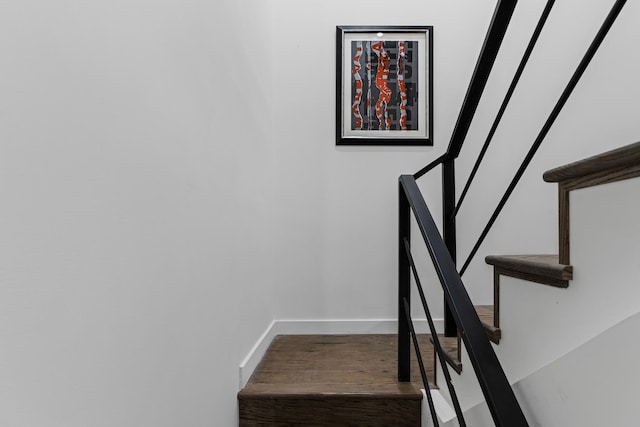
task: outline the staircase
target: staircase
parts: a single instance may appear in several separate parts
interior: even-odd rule
[[[568,288],[573,276],[573,266],[569,264],[570,258],[570,205],[569,201],[571,191],[629,179],[640,176],[640,142],[638,142],[554,169],[547,171],[544,175],[544,181],[558,183],[559,215],[559,254],[490,255],[485,258],[486,263],[494,267],[494,305],[475,306],[489,339],[496,344],[500,343],[502,332],[500,325],[500,277],[504,276],[558,288]],[[454,338],[449,338],[450,348],[448,362],[457,373],[462,372],[461,348],[455,348],[455,343],[460,341]]]
[[[506,190],[467,258],[459,269],[456,257],[456,216],[549,14],[554,1],[548,0],[487,138],[460,198],[456,203],[455,161],[459,155],[515,7],[516,0],[500,0],[497,6],[448,147],[443,155],[413,175],[403,175],[399,177],[398,222],[398,336],[306,336],[278,337],[246,386],[238,393],[240,426],[279,426],[292,425],[421,426],[421,384],[413,382],[420,376],[414,370],[424,354],[432,356],[425,364],[420,363],[422,382],[430,390],[440,378],[447,386],[443,395],[457,415],[447,417],[446,425],[466,425],[464,412],[485,402],[491,417],[488,423],[468,422],[474,426],[527,427],[536,414],[526,414],[511,384],[559,357],[593,337],[594,314],[600,301],[577,288],[575,302],[569,296],[569,282],[575,279],[569,248],[570,193],[574,190],[640,176],[640,143],[629,146],[547,172],[544,180],[559,183],[559,253],[551,255],[504,255],[487,257],[486,262],[494,267],[494,305],[473,305],[461,279],[547,135],[627,0],[616,0]],[[447,338],[439,336],[431,319],[430,311],[412,254],[411,231],[417,225],[444,293],[444,327]],[[442,165],[442,236],[416,182],[421,176]],[[432,338],[419,337],[414,330],[410,294],[414,283],[418,289]],[[561,330],[565,304],[583,312],[572,319],[581,331],[565,339]],[[545,292],[533,292],[530,299],[506,298],[512,280],[545,285],[525,287]],[[433,397],[437,392],[429,390],[425,394],[433,424],[441,417]],[[463,372],[463,353],[473,368]],[[553,305],[542,295],[547,292],[555,292]],[[446,362],[460,375],[452,380]],[[458,394],[475,399],[462,405]],[[525,316],[514,312],[518,304]],[[411,344],[413,339],[416,355],[412,357]],[[435,372],[436,361],[444,368]],[[539,357],[534,362],[529,355],[534,353]],[[425,366],[434,366],[429,373]],[[535,346],[532,352],[527,345]]]
[[[412,357],[411,383],[397,382],[397,335],[305,335],[305,336],[277,336],[248,384],[238,393],[240,426],[281,426],[290,425],[323,426],[347,425],[362,426],[421,426],[422,386],[415,353]],[[567,263],[570,258],[569,213],[570,191],[640,177],[640,143],[636,143],[544,173],[545,181],[558,183],[560,219],[560,253],[552,255],[492,255],[486,257],[486,262],[494,268],[494,305],[475,306],[487,336],[496,345],[500,344],[503,331],[500,325],[500,279],[504,277],[546,287],[539,289],[555,289],[570,298],[570,282],[573,278],[573,266]],[[459,338],[445,338],[441,336],[440,341],[448,356],[447,360],[457,373],[462,373],[461,347]],[[420,336],[420,346],[429,379],[436,378],[434,351],[429,337]],[[521,361],[514,361],[511,352],[498,353],[507,367]],[[516,301],[511,297],[508,302],[509,306],[528,306],[528,301]],[[492,425],[476,420],[476,424],[468,420],[469,425]],[[475,407],[465,417],[478,411]],[[549,303],[558,297],[550,296]],[[513,319],[513,308],[508,318]]]

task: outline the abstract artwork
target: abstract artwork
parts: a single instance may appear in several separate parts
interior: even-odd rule
[[[432,127],[431,95],[432,89],[431,41],[432,27],[344,27],[337,27],[337,137],[337,145],[432,145],[431,131]]]

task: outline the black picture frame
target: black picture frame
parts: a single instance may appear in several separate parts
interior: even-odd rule
[[[336,145],[428,146],[433,146],[433,26],[337,26],[336,93]]]

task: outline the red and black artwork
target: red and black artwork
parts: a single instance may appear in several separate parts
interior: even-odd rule
[[[338,26],[337,31],[336,124],[336,145],[389,145],[393,146],[410,145],[433,145],[433,67],[432,42],[433,28],[429,26]]]
[[[351,130],[417,130],[418,105],[417,101],[418,91],[418,74],[419,70],[418,57],[416,51],[417,41],[376,41],[364,40],[351,42],[351,50],[354,54],[352,61],[352,89],[351,94],[352,104]]]

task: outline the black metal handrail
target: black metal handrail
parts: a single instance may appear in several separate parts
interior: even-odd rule
[[[410,217],[406,214],[412,211],[430,255],[446,299],[458,328],[463,331],[462,338],[471,363],[475,370],[479,384],[496,425],[507,427],[529,426],[502,368],[489,341],[458,273],[454,262],[441,236],[414,178],[409,175],[402,175],[400,179],[400,213],[401,229],[406,230],[406,234],[400,234],[400,271],[405,283],[399,283],[401,291],[399,297],[401,310],[399,320],[405,318],[410,298],[409,286],[411,261],[405,248],[410,241]],[[408,378],[410,369],[410,359],[399,361],[399,378]],[[399,342],[399,354],[402,346],[408,347],[407,343]],[[408,321],[404,319],[403,326],[410,330]],[[432,336],[438,337],[433,330]],[[410,348],[405,348],[408,355]]]

